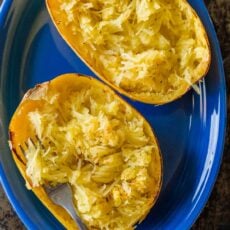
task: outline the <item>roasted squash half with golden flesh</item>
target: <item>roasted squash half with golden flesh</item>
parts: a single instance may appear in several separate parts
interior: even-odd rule
[[[68,0],[46,0],[47,7],[52,20],[63,38],[80,58],[105,82],[121,93],[133,99],[144,102],[154,104],[163,104],[174,100],[186,93],[186,91],[207,73],[210,63],[211,55],[207,35],[200,19],[187,1],[183,0]]]
[[[53,185],[66,182],[70,183],[74,194],[74,201],[77,212],[89,229],[132,229],[134,225],[145,217],[155,202],[161,188],[162,167],[160,150],[155,136],[148,122],[133,108],[118,96],[107,86],[92,78],[73,74],[66,74],[58,77],[49,82],[38,85],[26,93],[12,118],[9,128],[10,138],[10,144],[14,159],[21,173],[25,179],[27,187],[33,191],[44,204],[67,229],[76,229],[76,226],[64,209],[53,204],[44,191],[42,186],[46,184]],[[37,149],[32,143],[28,142],[28,147],[24,146],[25,142],[37,135],[41,141],[43,146],[37,143]],[[24,154],[20,149],[20,145],[26,150]]]

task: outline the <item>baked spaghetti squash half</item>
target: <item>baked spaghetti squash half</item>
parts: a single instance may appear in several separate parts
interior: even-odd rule
[[[154,104],[163,104],[174,100],[182,96],[192,86],[206,74],[209,68],[211,56],[207,34],[199,17],[186,0],[181,0],[83,0],[46,0],[47,8],[53,22],[63,38],[80,58],[105,82],[121,93],[131,98],[142,102]]]
[[[162,177],[162,166],[160,150],[155,136],[148,122],[133,108],[118,96],[107,86],[92,78],[73,74],[66,74],[39,85],[27,92],[12,118],[9,128],[10,138],[10,145],[14,159],[21,173],[25,179],[27,188],[32,190],[57,219],[68,229],[78,229],[66,211],[52,202],[43,189],[43,185],[53,185],[67,182],[72,186],[76,211],[88,229],[133,229],[134,225],[143,220],[157,199],[160,190]],[[29,142],[30,138],[35,142],[36,148]],[[37,143],[35,136],[39,138],[41,143]],[[26,150],[24,154],[20,147]]]

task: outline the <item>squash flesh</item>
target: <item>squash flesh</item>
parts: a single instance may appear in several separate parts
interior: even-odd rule
[[[208,69],[210,61],[210,54],[208,41],[202,23],[187,2],[183,0],[153,0],[111,1],[89,0],[85,1],[77,0],[59,0],[54,2],[51,0],[47,0],[47,5],[52,18],[61,34],[71,46],[101,78],[123,93],[138,100],[151,103],[164,103],[175,99],[183,93],[206,73]]]
[[[18,146],[19,142],[24,143],[21,138],[27,138],[31,135],[38,135],[45,149],[38,143],[36,149],[30,141],[26,152],[24,164],[26,165],[25,171],[27,179],[27,187],[33,190],[39,188],[45,183],[54,184],[68,182],[73,188],[77,212],[89,228],[112,229],[131,229],[136,222],[145,216],[153,204],[159,192],[161,181],[161,159],[158,145],[149,125],[137,112],[125,103],[109,89],[95,80],[69,75],[65,75],[52,81],[45,86],[46,90],[41,97],[37,96],[34,98],[33,93],[24,99],[15,114],[10,125],[10,132],[18,135],[13,135],[11,140],[13,147]],[[26,122],[25,130],[29,130],[29,135],[25,134],[21,136],[17,129],[22,115]],[[18,148],[17,153],[22,154]],[[36,106],[31,106],[34,102]]]

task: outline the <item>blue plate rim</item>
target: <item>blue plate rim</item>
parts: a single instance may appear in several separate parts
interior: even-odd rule
[[[216,159],[218,160],[212,168],[211,174],[215,175],[210,175],[211,181],[209,184],[209,188],[208,192],[205,197],[201,200],[199,204],[200,208],[195,209],[188,220],[186,226],[184,224],[183,227],[188,230],[194,223],[197,219],[203,210],[210,196],[215,184],[218,175],[220,170],[224,150],[226,133],[227,115],[227,106],[226,85],[226,81],[223,64],[222,56],[218,39],[215,30],[214,26],[210,17],[206,6],[203,0],[198,2],[203,6],[201,6],[210,26],[210,33],[213,40],[213,48],[215,53],[216,51],[217,58],[219,76],[223,78],[222,86],[220,89],[220,93],[222,96],[223,114],[222,116],[223,118],[220,123],[220,128],[218,137],[223,141],[218,145],[215,155],[220,156]],[[6,176],[4,172],[0,161],[0,182],[6,194],[6,195],[17,214],[24,224],[28,229],[33,229],[34,225],[25,213],[21,207],[13,193]],[[14,0],[3,0],[0,7],[0,31],[2,30],[11,6]]]
[[[217,55],[219,70],[219,76],[222,76],[223,84],[221,88],[220,89],[220,93],[223,97],[223,101],[222,101],[224,113],[222,122],[220,127],[222,130],[222,132],[219,131],[219,135],[218,136],[222,141],[221,146],[217,147],[217,151],[215,154],[219,155],[218,162],[215,163],[216,167],[215,171],[212,167],[212,175],[214,172],[214,176],[209,176],[213,179],[210,185],[209,191],[205,198],[201,201],[203,201],[200,208],[193,211],[193,214],[191,219],[190,217],[190,221],[187,221],[187,225],[185,229],[190,229],[195,222],[198,218],[204,209],[212,192],[219,174],[223,156],[224,152],[225,143],[227,126],[227,105],[226,84],[226,77],[225,75],[223,61],[220,46],[219,40],[218,40],[214,25],[210,16],[207,8],[204,2],[204,0],[203,0],[198,3],[202,5],[203,11],[204,12],[210,25],[210,34],[214,41],[213,44],[213,48]]]

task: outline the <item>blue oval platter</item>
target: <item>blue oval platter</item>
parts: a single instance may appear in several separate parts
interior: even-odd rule
[[[212,55],[212,63],[206,78],[198,83],[200,90],[200,96],[193,90],[174,102],[160,106],[154,106],[132,101],[123,97],[130,103],[139,110],[154,128],[162,150],[164,171],[162,191],[157,202],[147,217],[137,228],[141,230],[166,229],[189,229],[198,217],[209,197],[218,173],[221,161],[224,143],[226,120],[226,91],[224,74],[221,55],[217,38],[211,21],[204,3],[200,0],[189,1],[203,21],[209,37]],[[27,190],[24,182],[12,158],[8,145],[8,125],[12,115],[24,93],[36,84],[49,80],[58,75],[69,72],[76,72],[95,76],[73,52],[58,34],[49,17],[46,9],[44,0],[3,0],[0,10],[0,130],[1,134],[0,141],[0,177],[2,185],[11,203],[27,229],[65,229],[40,202],[31,191]]]

